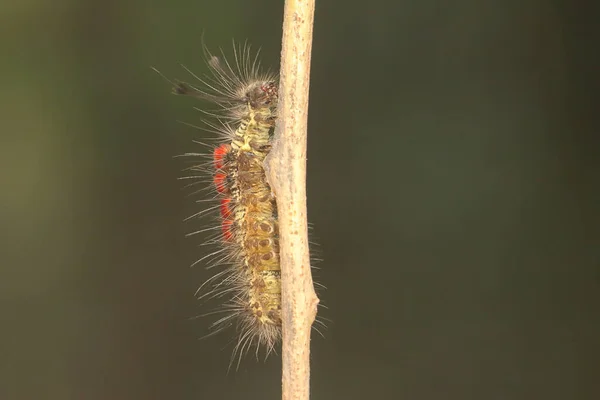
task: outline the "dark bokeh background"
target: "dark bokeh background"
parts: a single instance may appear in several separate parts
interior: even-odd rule
[[[333,320],[323,338],[314,335],[312,358],[313,399],[600,399],[600,305],[598,109],[598,14],[582,1],[320,1],[316,12],[309,128],[309,213],[323,260],[318,280],[328,287],[321,299],[330,307],[322,315]],[[201,33],[212,48],[229,48],[232,37],[262,46],[264,64],[278,67],[283,1],[121,1],[31,0],[3,2],[0,14],[1,79],[0,206],[0,400],[43,399],[277,399],[280,395],[280,362],[277,356],[264,363],[247,358],[236,373],[226,374],[230,351],[228,334],[200,341],[210,321],[190,318],[203,312],[192,293],[210,273],[188,266],[202,254],[200,237],[185,239],[184,234],[199,227],[181,220],[199,209],[177,179],[183,164],[172,155],[201,150],[190,142],[204,134],[175,121],[199,122],[194,100],[169,96],[169,85],[149,68],[154,65],[170,77],[189,78],[178,62],[202,73]]]

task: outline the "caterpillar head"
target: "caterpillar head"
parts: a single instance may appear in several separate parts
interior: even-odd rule
[[[249,85],[243,100],[255,109],[266,107],[273,109],[276,106],[278,94],[277,86],[274,81],[259,81]]]

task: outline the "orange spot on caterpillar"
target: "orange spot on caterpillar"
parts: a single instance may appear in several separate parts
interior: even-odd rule
[[[220,206],[220,212],[223,219],[227,220],[229,219],[231,215],[231,211],[229,207],[230,202],[231,204],[231,199],[229,198],[223,198],[225,199],[221,199]]]
[[[224,160],[227,155],[230,151],[231,150],[231,146],[227,144],[221,144],[221,145],[215,148],[213,154],[214,167],[217,169],[222,169],[225,163]]]
[[[223,219],[221,226],[224,240],[229,241],[233,240],[233,235],[232,228],[234,221],[229,219]]]
[[[213,181],[216,188],[217,192],[222,194],[228,192],[227,184],[227,175],[223,173],[216,173],[213,178]]]

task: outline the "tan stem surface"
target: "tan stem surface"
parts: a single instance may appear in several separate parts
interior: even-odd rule
[[[314,290],[310,264],[307,223],[306,192],[306,160],[309,81],[314,11],[314,0],[285,0],[278,111],[278,119],[272,149],[265,163],[269,180],[277,198],[280,238],[280,250],[282,273],[282,304],[283,334],[282,357],[282,399],[287,400],[308,400],[310,392],[310,339],[311,327],[316,315],[316,309],[319,301]]]

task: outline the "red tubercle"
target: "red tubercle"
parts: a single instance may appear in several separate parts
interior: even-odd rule
[[[221,145],[215,148],[213,152],[213,157],[214,167],[217,169],[221,169],[225,165],[225,161],[224,160],[226,156],[230,151],[232,147],[228,144],[221,144]]]
[[[223,194],[228,192],[228,189],[226,183],[227,179],[227,175],[223,173],[216,173],[213,178],[213,182],[216,188],[217,192]]]
[[[234,221],[230,219],[223,219],[221,227],[222,227],[222,231],[223,237],[226,241],[230,241],[233,239],[232,226]]]
[[[231,210],[229,206],[231,199],[229,198],[225,198],[220,200],[220,212],[223,219],[226,220],[230,218],[231,214]]]
[[[227,175],[223,170],[227,162],[226,158],[231,150],[231,145],[227,144],[221,144],[213,150],[213,160],[214,166],[217,171],[214,175],[213,182],[218,193],[222,194],[226,194],[229,192],[227,184]],[[220,213],[222,218],[221,227],[224,240],[229,241],[233,240],[233,222],[231,208],[230,209],[231,198],[222,198],[220,202]]]

